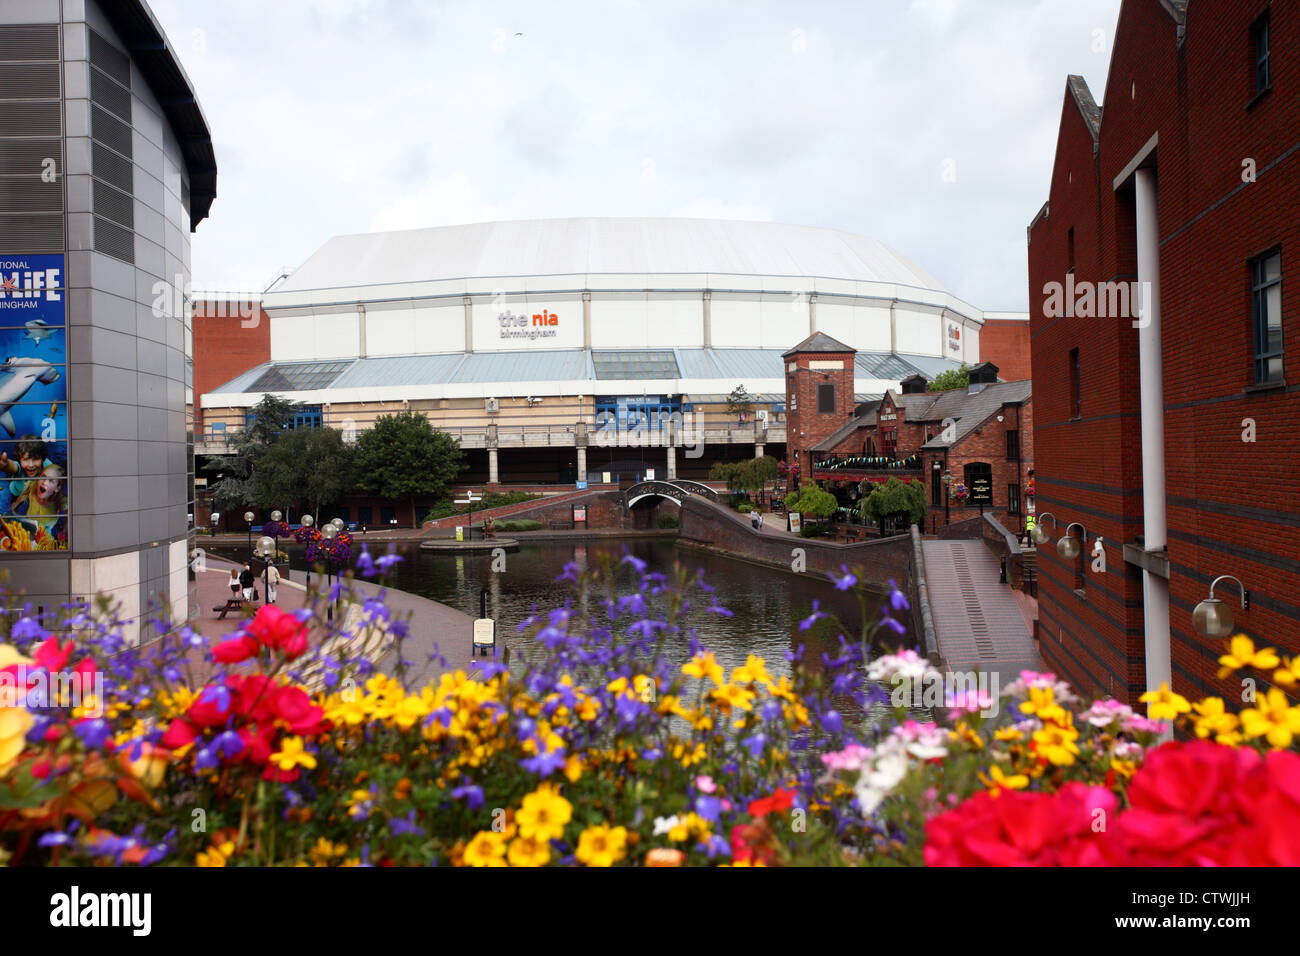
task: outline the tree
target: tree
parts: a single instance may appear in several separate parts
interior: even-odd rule
[[[958,369],[951,369],[941,373],[928,385],[928,392],[939,392],[958,389],[966,389],[969,385],[969,368],[964,364]]]
[[[464,468],[465,458],[458,441],[447,434],[434,429],[423,413],[406,411],[396,414],[380,416],[372,429],[358,436],[356,447],[357,486],[391,500],[406,499],[410,502],[414,527],[416,526],[415,497],[420,496],[438,498],[445,496],[449,485]]]
[[[321,517],[322,506],[337,502],[352,489],[356,473],[354,447],[346,443],[341,430],[325,427],[292,430],[283,435],[264,452],[253,480],[253,502],[261,507],[289,506]]]
[[[232,435],[230,441],[232,453],[217,459],[213,464],[223,476],[213,487],[214,505],[220,511],[235,509],[256,501],[255,478],[261,458],[272,445],[285,435],[299,403],[268,394],[247,413],[245,429]]]
[[[732,414],[740,414],[749,412],[753,406],[753,397],[747,391],[744,385],[740,384],[727,396],[727,404],[728,412]]]
[[[787,511],[800,513],[806,517],[826,518],[834,514],[839,509],[839,504],[835,496],[814,485],[809,485],[792,499],[786,499],[786,505]]]
[[[778,465],[775,459],[766,456],[734,462],[717,462],[710,468],[710,479],[724,481],[731,492],[738,492],[761,489],[765,483],[776,479],[778,472]]]
[[[886,518],[905,513],[911,524],[922,524],[927,509],[925,485],[920,480],[901,481],[897,478],[892,477],[883,483],[875,483],[873,488],[858,504],[860,515],[882,526]],[[868,492],[864,482],[863,493]]]

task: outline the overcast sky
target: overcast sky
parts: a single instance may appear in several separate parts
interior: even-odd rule
[[[985,310],[1027,310],[1026,226],[1045,200],[1067,74],[1081,73],[1101,103],[1120,0],[842,0],[822,3],[700,2],[438,2],[421,0],[149,0],[194,84],[215,140],[219,196],[193,238],[194,288],[260,292],[281,270],[297,267],[332,235],[494,220],[586,216],[691,216],[766,220],[839,229],[875,238],[917,261],[954,294]]]

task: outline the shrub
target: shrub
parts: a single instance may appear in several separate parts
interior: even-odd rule
[[[482,500],[474,503],[474,512],[485,511],[492,508],[497,508],[541,498],[541,495],[524,492],[506,492],[483,495]],[[421,519],[421,524],[442,518],[468,514],[468,506],[455,504],[451,497],[438,502],[427,511]]]
[[[658,519],[658,527],[662,529],[675,529],[679,527],[680,523],[679,514],[675,511],[671,512],[661,512]]]
[[[497,531],[506,532],[521,532],[541,530],[544,527],[541,521],[530,519],[502,519],[495,522],[495,527]]]
[[[755,510],[753,505],[748,501],[741,501],[735,510],[742,514],[748,514]]]
[[[826,525],[821,523],[803,523],[801,526],[801,537],[807,538],[811,538],[827,536],[830,532],[830,528]]]

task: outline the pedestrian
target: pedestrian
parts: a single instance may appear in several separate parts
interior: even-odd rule
[[[239,575],[238,581],[242,589],[242,593],[244,601],[253,601],[253,596],[255,579],[251,569],[250,565],[247,561],[243,564],[243,568]]]
[[[238,598],[240,594],[241,584],[239,568],[232,566],[229,582],[229,586],[232,592],[232,598]]]
[[[275,564],[269,563],[267,569],[267,598],[269,603],[276,604],[277,596],[277,586],[280,581],[281,577]]]
[[[756,512],[757,516],[757,527],[761,532],[763,525],[763,519],[764,517],[762,511]]]
[[[758,526],[758,511],[751,511],[751,527],[757,530]]]

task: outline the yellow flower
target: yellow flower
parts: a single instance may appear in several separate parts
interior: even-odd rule
[[[479,831],[465,848],[462,859],[463,865],[478,867],[503,867],[508,865],[504,859],[507,850],[505,834],[492,831]]]
[[[1293,687],[1300,681],[1300,656],[1284,659],[1281,668],[1275,671],[1273,678],[1274,682],[1282,686]]]
[[[319,837],[317,843],[307,852],[313,862],[319,866],[325,866],[337,859],[347,855],[347,846],[341,843],[335,844],[323,837]]]
[[[738,684],[749,683],[762,683],[770,687],[773,681],[772,677],[765,667],[765,660],[750,653],[744,666],[733,669],[731,681]]]
[[[1277,667],[1280,662],[1276,651],[1271,648],[1264,648],[1257,651],[1252,640],[1244,634],[1238,634],[1231,638],[1228,648],[1228,653],[1219,658],[1220,668],[1218,675],[1220,679],[1237,670],[1249,667],[1262,670]]]
[[[1126,779],[1132,778],[1136,768],[1136,762],[1129,760],[1122,760],[1112,757],[1110,764],[1111,769],[1121,776]]]
[[[35,720],[24,707],[0,707],[0,778],[4,775],[17,760],[26,747],[25,737]]]
[[[578,860],[588,866],[595,867],[607,867],[622,859],[626,854],[626,846],[627,830],[621,826],[612,828],[602,824],[590,827],[581,834],[575,855]]]
[[[645,867],[683,867],[685,860],[685,854],[679,849],[658,847],[648,851],[645,860]]]
[[[979,778],[991,791],[994,797],[998,796],[1002,788],[1016,790],[1023,789],[1028,786],[1029,778],[1021,773],[1005,777],[1000,767],[993,764],[987,777],[982,773],[978,774]]]
[[[1022,731],[1012,727],[1003,727],[995,730],[994,735],[995,739],[1002,741],[1018,741],[1022,739],[1024,735]]]
[[[226,841],[218,845],[215,844],[206,851],[199,851],[196,855],[196,866],[201,867],[224,867],[227,861],[234,853],[234,841]]]
[[[526,838],[543,842],[562,838],[565,825],[572,819],[572,805],[560,795],[550,783],[542,783],[534,792],[524,797],[521,808],[516,815],[520,835]]]
[[[571,783],[576,783],[581,777],[583,770],[581,759],[576,755],[571,755],[567,758],[563,773]]]
[[[1196,736],[1203,739],[1213,735],[1217,742],[1227,744],[1235,737],[1239,724],[1237,715],[1227,712],[1224,700],[1216,697],[1202,699],[1193,705]]]
[[[1046,722],[1062,722],[1065,711],[1054,701],[1054,690],[1050,687],[1045,688],[1029,687],[1029,699],[1020,704],[1019,708],[1023,713],[1036,716]]]
[[[704,651],[696,654],[692,661],[682,667],[682,672],[685,676],[694,677],[702,679],[707,677],[714,683],[720,686],[723,682],[724,672],[720,664],[716,661],[712,652]]]
[[[756,859],[750,859],[748,860],[742,860],[727,864],[721,864],[722,866],[739,867],[766,867],[766,863]]]
[[[594,720],[598,713],[600,705],[598,699],[588,696],[582,698],[576,709],[577,716],[583,721],[590,721]]]
[[[671,842],[701,842],[707,840],[710,835],[709,823],[693,811],[678,816],[677,822],[670,830],[668,836]]]
[[[1246,736],[1252,739],[1264,736],[1272,748],[1281,749],[1289,747],[1294,736],[1300,733],[1300,707],[1291,707],[1285,695],[1279,688],[1271,688],[1263,698],[1257,701],[1257,707],[1241,711],[1241,726]]]
[[[309,769],[316,769],[317,761],[315,756],[304,751],[304,743],[301,737],[295,736],[287,736],[281,740],[281,750],[270,755],[270,760],[284,772],[288,772],[299,766]]]
[[[1188,713],[1191,709],[1191,705],[1185,698],[1171,691],[1166,683],[1162,683],[1159,690],[1147,692],[1139,698],[1139,702],[1149,704],[1148,717],[1153,720],[1174,720],[1179,714]]]
[[[752,710],[752,704],[755,694],[736,683],[730,683],[721,686],[711,691],[709,696],[728,710],[735,707],[748,711]]]
[[[536,840],[520,837],[510,843],[508,853],[508,861],[511,866],[522,867],[536,867],[545,866],[550,860],[550,848],[547,840]]]
[[[1059,767],[1072,764],[1079,751],[1075,743],[1078,735],[1072,725],[1072,720],[1067,713],[1067,722],[1063,724],[1048,723],[1041,729],[1034,732],[1033,738],[1037,746],[1037,753]]]
[[[0,670],[14,665],[25,666],[34,663],[33,659],[27,657],[18,652],[16,648],[10,645],[4,644],[0,644]]]

